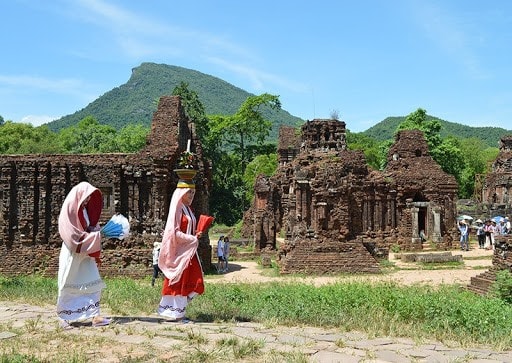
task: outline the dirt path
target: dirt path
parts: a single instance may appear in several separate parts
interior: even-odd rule
[[[390,253],[390,262],[400,268],[393,272],[380,275],[368,275],[326,276],[316,276],[312,277],[308,276],[273,276],[273,271],[261,268],[256,261],[233,261],[230,265],[228,272],[208,280],[208,282],[219,283],[228,283],[244,282],[248,283],[277,281],[284,282],[298,282],[309,283],[317,285],[327,284],[342,281],[386,281],[395,282],[406,285],[419,284],[423,283],[436,285],[443,284],[452,284],[457,283],[463,285],[469,284],[471,277],[476,276],[485,271],[492,265],[492,258],[493,251],[489,251],[477,248],[469,251],[452,251],[452,255],[461,254],[463,257],[464,266],[459,268],[430,270],[422,269],[415,263],[406,263],[396,258],[394,254]]]

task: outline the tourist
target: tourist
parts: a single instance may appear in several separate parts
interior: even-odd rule
[[[469,236],[469,228],[467,224],[464,220],[460,220],[459,223],[458,227],[460,234],[460,242],[461,250],[469,251],[469,244],[468,240]]]
[[[228,270],[228,265],[230,250],[230,244],[229,237],[226,236],[224,239],[223,255],[224,259],[225,266],[224,268],[224,272],[227,272]]]
[[[504,224],[504,220],[502,218],[497,221],[497,223],[494,219],[493,224],[495,229],[494,232],[495,235],[501,235],[502,233],[502,227]]]
[[[217,255],[218,259],[217,270],[219,272],[224,272],[225,267],[224,246],[224,237],[225,236],[221,235],[218,240],[217,243]]]
[[[493,235],[494,229],[492,221],[489,219],[490,220],[486,220],[484,228],[485,234],[485,243],[484,247],[486,250],[490,250],[494,246],[493,241]]]
[[[177,187],[172,196],[166,224],[163,235],[158,264],[164,275],[164,280],[161,300],[158,307],[158,314],[164,317],[169,321],[179,321],[185,323],[191,322],[185,315],[188,303],[196,296],[204,292],[204,282],[203,273],[197,251],[202,232],[196,232],[196,218],[190,207],[195,194],[195,185],[190,181],[179,180]]]
[[[500,235],[506,235],[507,233],[507,231],[506,222],[504,218],[501,218],[499,222],[499,225],[498,230]]]
[[[482,220],[478,219],[475,222],[476,226],[477,224],[477,229],[476,233],[478,240],[479,248],[482,249],[484,248],[485,242],[485,233],[484,226],[485,226]]]
[[[161,271],[158,265],[158,261],[161,247],[161,242],[156,241],[155,243],[154,241],[154,247],[152,252],[153,268],[153,274],[152,279],[151,286],[154,286],[156,280],[161,272]]]
[[[101,232],[98,224],[102,209],[102,195],[100,191],[87,182],[81,182],[71,189],[63,202],[58,221],[58,230],[63,241],[59,258],[58,284],[57,314],[60,319],[60,326],[65,329],[72,329],[72,323],[92,319],[92,327],[108,325],[111,320],[100,316],[100,298],[102,289],[106,287],[99,274],[98,266],[100,262],[101,242]]]
[[[508,217],[505,217],[505,224],[506,234],[512,234],[511,225],[511,223]]]

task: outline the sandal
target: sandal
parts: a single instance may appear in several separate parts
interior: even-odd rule
[[[194,324],[194,321],[189,319],[185,317],[186,318],[182,318],[179,322],[183,324]]]
[[[101,320],[97,320],[96,322],[93,318],[92,325],[93,327],[97,327],[106,326],[110,324],[112,320],[107,318],[101,318]]]

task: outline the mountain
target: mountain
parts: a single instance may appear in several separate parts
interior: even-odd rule
[[[162,95],[170,95],[176,86],[183,82],[187,83],[189,89],[196,92],[205,109],[207,115],[219,114],[224,115],[231,115],[237,112],[240,106],[248,97],[253,95],[218,78],[193,70],[171,65],[148,63],[143,63],[132,70],[131,78],[126,83],[107,92],[81,110],[48,123],[48,126],[53,132],[76,124],[87,116],[92,116],[101,124],[111,125],[118,130],[128,124],[142,124],[149,127],[159,99]],[[299,126],[303,124],[304,120],[291,115],[283,109],[276,111],[266,107],[262,112],[265,118],[272,121],[273,127],[269,139],[277,140],[280,125]]]
[[[441,125],[441,129],[440,134],[442,138],[449,136],[453,136],[459,138],[469,138],[474,137],[481,140],[490,147],[499,147],[498,143],[501,137],[512,134],[512,130],[508,130],[498,127],[473,127],[443,120],[436,117],[427,115],[427,120],[438,120]],[[400,123],[404,121],[406,117],[402,116],[403,117],[388,117],[382,121],[363,132],[362,133],[379,141],[393,139],[395,131]]]

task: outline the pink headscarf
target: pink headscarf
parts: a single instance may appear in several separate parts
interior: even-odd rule
[[[59,234],[68,248],[73,252],[77,252],[77,248],[80,247],[79,252],[91,254],[101,250],[101,234],[99,231],[95,232],[88,232],[87,229],[90,226],[94,227],[98,224],[102,208],[102,196],[101,191],[87,182],[81,182],[71,189],[65,199],[59,216],[58,223]],[[87,196],[91,197],[86,208],[89,221],[89,226],[85,225],[83,217],[83,213],[80,209]]]
[[[195,216],[191,213],[186,213],[186,207],[181,199],[191,188],[177,188],[174,192],[171,201],[167,220],[162,240],[162,244],[160,252],[158,264],[163,273],[169,280],[170,285],[179,281],[183,272],[196,252],[198,247],[198,238],[194,235],[195,231]],[[183,214],[189,219],[186,234],[180,230]]]

